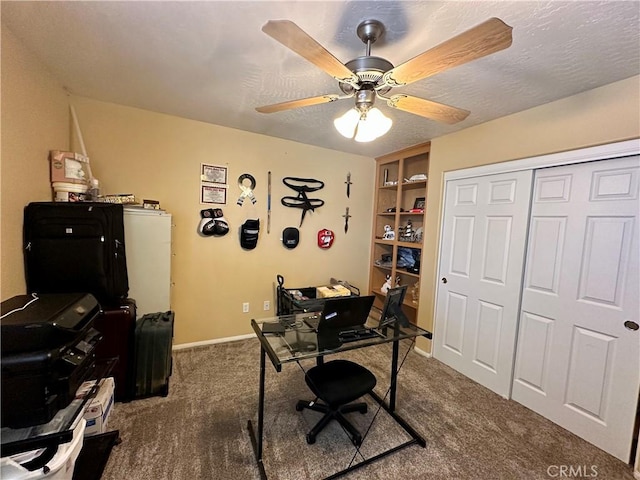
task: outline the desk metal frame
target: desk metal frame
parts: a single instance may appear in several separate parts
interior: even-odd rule
[[[382,338],[371,339],[342,345],[338,348],[308,352],[299,356],[293,356],[282,360],[274,350],[271,344],[262,332],[261,325],[252,319],[251,324],[261,344],[257,433],[250,419],[247,424],[254,452],[262,480],[266,480],[267,476],[263,461],[264,408],[266,361],[268,355],[277,372],[281,371],[283,363],[287,363],[304,359],[315,358],[321,362],[324,355],[393,342],[389,403],[374,392],[368,393],[404,430],[411,438],[411,440],[371,457],[329,476],[325,480],[337,478],[412,445],[417,444],[426,449],[426,441],[408,422],[395,412],[399,349],[399,344],[401,340],[422,336],[431,338],[431,333],[414,325],[407,328],[398,327],[385,329],[386,336]],[[290,325],[293,316],[288,316],[266,320],[260,324],[279,322]]]

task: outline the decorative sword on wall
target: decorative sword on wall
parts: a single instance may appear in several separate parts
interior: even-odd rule
[[[348,171],[345,184],[347,185],[346,190],[346,194],[349,199],[350,196],[350,187],[352,183],[351,180],[351,173],[349,172]]]
[[[346,212],[343,216],[345,219],[344,229],[345,235],[347,232],[349,227],[348,222],[349,224],[349,217],[350,219],[351,215],[349,215],[349,207],[346,207]]]

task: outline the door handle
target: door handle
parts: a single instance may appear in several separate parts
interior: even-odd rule
[[[448,280],[447,279],[446,277],[443,277],[441,280],[443,284],[446,284]]]
[[[640,326],[637,322],[631,321],[626,321],[625,320],[624,325],[627,329],[637,331],[640,327]]]

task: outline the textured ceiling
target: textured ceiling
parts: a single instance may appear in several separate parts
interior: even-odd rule
[[[640,3],[636,1],[482,1],[468,2],[394,1],[156,2],[2,2],[2,26],[11,30],[75,94],[352,153],[377,156],[468,127],[640,74]],[[396,65],[492,17],[498,17],[514,28],[511,48],[395,90],[472,111],[467,119],[453,127],[387,107],[380,101],[378,106],[395,122],[390,133],[369,144],[360,144],[340,136],[333,128],[333,119],[353,106],[352,99],[271,114],[256,113],[256,106],[339,92],[337,81],[260,31],[269,19],[290,19],[343,62],[364,54],[364,46],[354,32],[361,20],[378,19],[386,25],[386,35],[373,45],[372,52]]]

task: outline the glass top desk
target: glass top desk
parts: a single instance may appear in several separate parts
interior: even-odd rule
[[[251,325],[259,340],[261,348],[260,363],[260,376],[257,432],[249,419],[247,426],[250,433],[252,444],[262,479],[267,479],[262,457],[263,445],[263,433],[266,357],[268,356],[276,371],[280,372],[283,364],[306,359],[315,359],[320,363],[325,355],[387,343],[392,343],[390,390],[388,403],[374,392],[368,394],[410,435],[411,440],[391,449],[353,465],[326,478],[336,478],[411,445],[417,444],[425,448],[426,442],[407,422],[395,412],[399,348],[400,341],[421,336],[431,339],[432,333],[413,324],[406,327],[400,326],[397,322],[382,329],[377,329],[378,320],[370,317],[365,326],[377,330],[376,337],[340,343],[334,335],[328,337],[317,333],[302,320],[313,313],[301,313],[260,320],[251,320]]]

